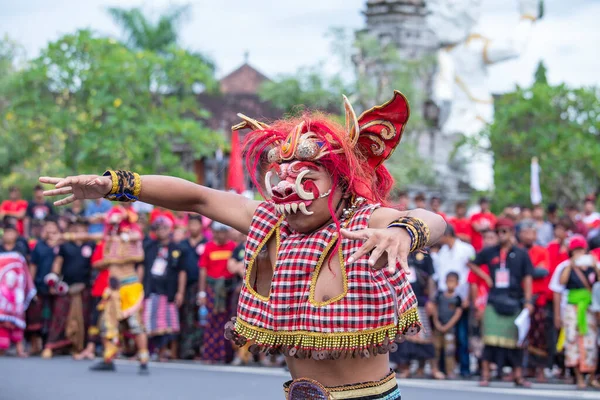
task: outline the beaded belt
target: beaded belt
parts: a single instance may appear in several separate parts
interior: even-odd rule
[[[139,282],[139,279],[137,275],[134,275],[120,279],[120,285],[123,286]]]
[[[401,396],[400,391],[397,385],[394,372],[392,372],[381,380],[377,381],[332,387],[326,387],[314,380],[303,378],[287,382],[283,385],[287,400],[328,400],[349,399],[358,400],[362,399],[377,400],[400,400]]]

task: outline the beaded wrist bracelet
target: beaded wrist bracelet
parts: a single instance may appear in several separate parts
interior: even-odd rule
[[[138,201],[141,190],[141,178],[139,174],[130,171],[116,170],[117,171],[108,170],[102,176],[110,176],[112,181],[112,187],[110,192],[104,197],[107,199],[112,201],[129,202],[133,202]]]
[[[388,225],[387,228],[402,228],[406,230],[411,238],[411,245],[410,252],[416,251],[426,246],[430,238],[430,232],[428,227],[421,219],[412,217],[401,217]]]

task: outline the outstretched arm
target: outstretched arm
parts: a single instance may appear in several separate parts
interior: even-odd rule
[[[228,225],[241,232],[247,234],[255,210],[259,203],[237,194],[215,190],[182,179],[166,176],[146,175],[141,177],[142,187],[139,200],[148,203],[173,210],[199,213],[209,218]],[[41,177],[39,182],[55,185],[55,189],[44,192],[45,196],[69,195],[53,204],[59,206],[68,204],[77,199],[93,199],[102,198],[110,192],[112,185],[112,179],[108,177],[93,175],[81,175],[64,178]]]

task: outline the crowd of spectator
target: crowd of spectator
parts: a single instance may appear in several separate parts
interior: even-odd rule
[[[598,322],[600,307],[597,260],[600,256],[600,218],[593,195],[561,209],[557,205],[507,206],[497,215],[491,212],[490,200],[483,198],[470,210],[466,203],[457,203],[451,216],[442,212],[442,198],[434,196],[428,199],[420,193],[411,200],[402,193],[398,200],[398,208],[426,208],[443,216],[449,225],[441,241],[427,251],[411,254],[409,280],[419,300],[419,312],[425,327],[417,336],[407,338],[391,356],[392,366],[402,378],[430,376],[435,379],[480,376],[480,385],[487,386],[493,377],[514,381],[516,386],[528,387],[532,378],[539,382],[555,379],[572,380],[579,387],[600,387],[596,377],[598,358]],[[98,243],[106,232],[110,217],[116,210],[143,233],[144,260],[137,268],[145,289],[145,305],[160,312],[145,312],[144,322],[152,356],[161,361],[172,359],[196,359],[211,363],[282,365],[282,359],[253,355],[244,347],[238,349],[223,337],[223,328],[235,313],[237,299],[244,275],[244,236],[223,225],[197,215],[173,212],[141,203],[115,205],[103,199],[84,203],[76,200],[69,208],[57,210],[44,198],[42,187],[35,187],[31,201],[22,199],[18,188],[11,188],[9,198],[0,204],[0,218],[3,222],[0,252],[19,252],[27,260],[37,293],[27,312],[26,343],[16,339],[18,355],[39,354],[47,358],[60,353],[72,353],[76,359],[92,358],[98,350],[96,315],[102,292],[102,271],[94,266],[99,254]],[[520,339],[517,318],[523,315],[531,321],[526,337]],[[123,336],[122,354],[135,354],[135,338]],[[74,309],[81,311],[80,325],[86,328],[84,335],[75,335],[73,325]],[[10,338],[0,328],[0,352],[10,347]],[[55,274],[66,287],[63,291],[48,279],[49,274]],[[163,314],[169,317],[155,318],[154,314]]]

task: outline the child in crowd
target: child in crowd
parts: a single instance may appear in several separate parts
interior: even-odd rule
[[[442,355],[444,356],[445,372],[447,378],[455,379],[455,363],[456,341],[454,330],[456,324],[462,316],[461,299],[455,292],[459,282],[459,278],[458,274],[454,272],[449,272],[446,277],[447,291],[438,293],[435,301],[435,305],[433,313],[433,321],[435,329],[434,336],[434,342],[436,353],[436,365],[439,365],[440,359]]]
[[[44,279],[51,272],[55,256],[59,251],[59,247],[61,240],[61,233],[59,229],[57,218],[51,216],[45,220],[42,232],[41,238],[36,244],[31,254],[30,271],[32,277],[37,291],[37,295],[27,311],[27,331],[30,341],[32,354],[39,354],[42,350],[43,339],[47,336],[50,323],[52,319],[52,297],[50,294],[49,288]]]

